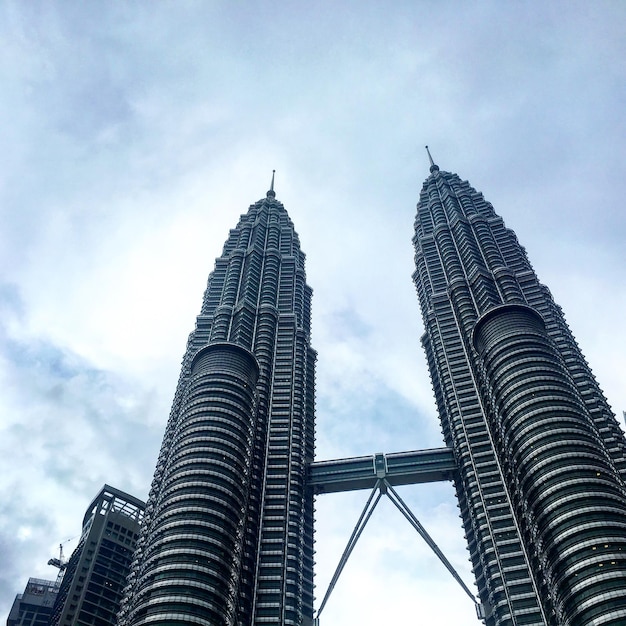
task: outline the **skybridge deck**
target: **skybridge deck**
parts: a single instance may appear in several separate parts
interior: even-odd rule
[[[379,479],[384,477],[391,486],[452,480],[455,467],[452,449],[441,448],[385,454],[381,453],[366,456],[314,462],[309,465],[308,484],[313,486],[316,494],[331,493],[373,488]]]

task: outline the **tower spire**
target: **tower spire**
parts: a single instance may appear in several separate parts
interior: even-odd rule
[[[276,194],[275,195],[274,186],[275,174],[275,170],[272,170],[272,176],[270,189],[267,192],[266,196],[269,198],[274,198]]]
[[[430,164],[430,172],[433,173],[437,171],[439,171],[439,167],[435,164],[431,155],[428,145],[425,146],[429,158]]]

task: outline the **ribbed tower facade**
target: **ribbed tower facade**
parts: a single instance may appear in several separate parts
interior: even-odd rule
[[[539,282],[521,245],[484,197],[455,174],[442,171],[431,161],[431,173],[424,184],[417,209],[414,238],[416,269],[414,277],[425,325],[423,340],[446,444],[453,449],[457,470],[455,484],[470,554],[487,625],[590,626],[626,624],[626,462],[624,436],[549,290]]]
[[[316,355],[310,344],[311,289],[306,285],[304,259],[296,232],[284,206],[276,200],[273,185],[265,198],[250,206],[228,238],[208,282],[195,330],[190,334],[175,395],[147,505],[143,527],[119,621],[124,626],[154,625],[245,626],[268,624],[297,625],[313,623],[313,494],[305,483],[305,470],[314,453],[314,370]]]

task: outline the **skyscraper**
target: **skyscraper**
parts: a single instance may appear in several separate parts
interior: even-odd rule
[[[442,171],[431,160],[430,175],[422,187],[415,224],[415,281],[425,326],[423,340],[446,445],[453,449],[457,472],[455,484],[471,558],[488,625],[584,626],[626,623],[626,446],[618,424],[549,290],[539,282],[521,245],[484,197],[455,174]]]
[[[312,464],[314,448],[314,370],[316,354],[310,346],[310,289],[305,283],[304,260],[293,225],[271,186],[265,198],[253,204],[231,232],[209,278],[196,328],[190,335],[119,620],[119,626],[195,624],[199,626],[311,625],[313,616],[313,489],[338,491],[385,485],[446,479],[453,475],[486,626],[593,626],[626,624],[626,445],[622,433],[549,290],[539,282],[518,240],[479,193],[455,174],[443,172],[431,161],[430,175],[422,188],[415,225],[415,281],[425,324],[423,339],[446,445],[445,449]],[[401,479],[386,461],[401,460]]]
[[[228,238],[208,282],[195,330],[190,334],[175,395],[147,505],[144,527],[138,546],[119,623],[123,625],[158,624],[217,625],[311,624],[313,611],[313,492],[305,483],[305,470],[314,453],[314,369],[316,354],[310,346],[310,307],[312,291],[305,283],[304,261],[297,234],[283,205],[276,200],[273,183],[265,198],[250,206]]]
[[[64,567],[64,571],[49,624],[53,626],[114,626],[138,536],[144,508],[143,502],[115,488],[105,485],[89,505],[83,518],[82,531],[79,543]]]

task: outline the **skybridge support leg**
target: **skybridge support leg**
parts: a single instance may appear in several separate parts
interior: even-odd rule
[[[479,603],[435,542],[386,478],[383,467],[377,473],[378,479],[368,499],[339,562],[313,623],[314,626],[320,626],[320,616],[355,546],[379,501],[383,495],[387,495],[393,503],[433,551],[459,584],[475,605],[478,619],[484,619],[485,615],[484,607]]]
[[[315,626],[319,626],[319,617],[329,597],[332,592],[339,577],[349,557],[379,501],[382,496],[382,492],[379,488],[382,481],[379,480],[372,491],[350,538],[329,585],[328,589],[318,610],[314,623]],[[377,497],[374,499],[377,491],[379,492]]]

